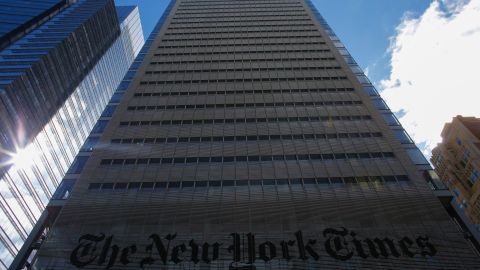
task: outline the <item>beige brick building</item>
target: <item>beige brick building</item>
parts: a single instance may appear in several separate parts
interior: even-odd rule
[[[480,269],[480,261],[429,187],[429,165],[340,41],[309,1],[290,0],[258,1],[208,0],[174,0],[146,44],[126,81],[118,91],[122,96],[112,116],[100,119],[98,142],[77,175],[70,175],[76,185],[37,255],[36,269],[250,269]]]
[[[480,118],[458,116],[453,118],[452,122],[446,124],[441,134],[443,139],[441,143],[432,151],[432,155],[431,162],[435,165],[435,170],[442,180],[455,196],[457,203],[461,205],[467,215],[471,220],[478,227],[480,223],[480,124]]]

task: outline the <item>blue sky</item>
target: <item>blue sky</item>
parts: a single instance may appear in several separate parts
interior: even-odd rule
[[[372,81],[377,82],[384,78],[388,75],[389,67],[389,63],[386,51],[389,45],[389,40],[395,33],[396,26],[400,23],[403,16],[408,13],[417,16],[424,12],[431,2],[430,0],[334,0],[312,0],[322,15],[327,21],[347,47],[357,61],[364,69],[368,67],[369,71],[369,76]],[[144,34],[146,37],[150,33],[166,6],[167,1],[157,0],[116,0],[117,5],[139,5]]]
[[[457,115],[480,117],[480,106],[478,106],[480,78],[476,72],[479,68],[474,64],[480,62],[480,54],[470,52],[477,52],[480,44],[480,0],[312,0],[318,9],[380,92],[390,107],[395,113],[404,127],[428,157],[432,148],[441,140],[440,135],[443,125]],[[167,0],[115,0],[118,5],[139,5],[145,37],[148,36],[167,5]]]
[[[314,4],[332,28],[349,50],[352,55],[359,64],[365,70],[368,66],[368,76],[373,82],[377,82],[388,76],[389,70],[389,59],[386,53],[390,43],[390,39],[395,33],[395,29],[400,23],[405,14],[409,14],[416,16],[422,14],[432,1],[428,0],[318,0],[313,0]]]

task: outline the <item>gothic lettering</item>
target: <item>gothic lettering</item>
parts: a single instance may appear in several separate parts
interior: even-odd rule
[[[332,228],[328,228],[323,231],[323,235],[327,238],[327,235],[331,235],[325,243],[325,248],[327,253],[332,257],[338,260],[344,261],[349,259],[353,256],[353,252],[347,241],[345,237],[348,233],[348,230],[345,228],[343,226],[341,230],[337,230]]]
[[[167,258],[169,247],[171,242],[176,236],[176,234],[169,234],[165,236],[165,238],[168,242],[167,243],[167,247],[165,247],[162,241],[158,235],[157,234],[153,234],[148,238],[152,239],[152,243],[148,245],[147,244],[146,250],[150,255],[151,256],[145,258],[141,261],[140,265],[143,269],[145,264],[153,264],[155,260],[152,256],[153,251],[153,247],[155,246],[159,256],[160,256],[162,262],[165,264],[167,263]]]
[[[198,252],[199,248],[198,246],[193,239],[189,242],[189,245],[191,249],[192,252],[191,257],[191,261],[195,263],[193,264],[197,264],[199,261],[198,256]]]
[[[303,260],[307,260],[309,258],[305,255],[307,251],[310,256],[312,256],[314,260],[318,260],[320,257],[314,250],[312,246],[316,244],[316,240],[308,239],[307,243],[305,246],[303,239],[302,231],[297,231],[295,234],[297,241],[298,248],[299,252],[299,258]]]
[[[210,263],[210,262],[218,259],[219,257],[219,249],[221,245],[222,244],[216,243],[215,243],[212,245],[213,249],[212,254],[212,259],[209,258],[209,252],[210,244],[206,243],[205,242],[202,246],[202,260],[206,263]]]
[[[105,238],[105,242],[100,256],[98,261],[98,265],[101,265],[107,260],[108,254],[111,251],[108,261],[107,265],[104,269],[110,269],[114,264],[116,260],[119,251],[119,247],[116,245],[111,245],[113,238],[113,236],[112,236]]]
[[[256,258],[255,243],[255,237],[252,233],[248,233],[247,235],[248,255],[248,262],[249,264],[253,264],[254,263]]]
[[[416,240],[416,242],[418,246],[420,249],[420,254],[423,256],[434,256],[437,252],[435,248],[429,241],[429,237],[427,236],[423,237],[419,236]]]
[[[382,239],[376,238],[372,240],[368,238],[364,240],[369,248],[370,253],[373,257],[377,258],[381,256],[387,258],[391,255],[390,254],[394,256],[399,258],[400,254],[397,250],[394,243],[391,239],[387,238]]]
[[[96,249],[96,245],[106,237],[103,233],[98,236],[88,234],[84,234],[79,239],[79,243],[76,248],[72,252],[70,258],[70,262],[75,266],[82,268],[87,265],[93,262],[97,257],[95,254]]]
[[[186,247],[185,244],[181,244],[176,246],[172,249],[172,253],[171,260],[172,261],[176,264],[177,264],[183,261],[184,260],[180,259],[180,253],[182,253],[186,251]]]
[[[129,246],[131,247],[127,247],[122,250],[120,258],[120,262],[124,265],[126,265],[130,263],[130,260],[128,259],[128,255],[136,253],[136,246],[134,245]]]
[[[412,240],[407,237],[404,237],[398,242],[403,254],[409,257],[414,257],[415,253],[410,250],[411,246],[415,243]]]
[[[360,240],[356,239],[356,234],[353,230],[350,234],[350,235],[352,238],[352,243],[354,244],[356,252],[359,257],[364,258],[364,259],[368,257],[369,256],[365,253],[362,242]]]
[[[275,258],[276,256],[276,248],[274,244],[269,241],[267,241],[259,245],[259,258],[267,262]],[[268,251],[269,254],[267,256],[267,248],[269,252]]]
[[[281,241],[280,243],[282,251],[282,255],[285,260],[289,261],[292,257],[290,255],[289,250],[289,246],[293,246],[295,243],[296,242],[291,240],[289,241]]]
[[[233,252],[233,261],[235,262],[239,262],[241,258],[240,238],[240,235],[237,233],[233,233],[229,235],[231,235],[233,239],[233,244],[228,247],[228,252],[231,253]]]
[[[102,233],[98,235],[86,234],[81,236],[78,241],[78,245],[73,249],[70,255],[70,263],[78,268],[82,268],[95,264],[107,270],[112,269],[116,264],[135,268],[135,264],[141,268],[154,264],[173,265],[188,263],[198,264],[200,262],[208,264],[220,259],[220,249],[223,249],[230,254],[231,261],[229,265],[229,270],[256,270],[257,248],[259,259],[266,263],[276,260],[283,260],[287,262],[297,259],[305,261],[310,260],[320,261],[320,254],[316,247],[318,239],[310,239],[304,236],[302,230],[294,233],[295,240],[281,240],[275,241],[267,240],[256,246],[256,235],[250,232],[244,235],[235,232],[230,234],[231,240],[230,245],[223,247],[223,243],[216,242],[212,244],[205,242],[200,245],[192,238],[188,243],[176,240],[177,234],[168,234],[163,237],[153,233],[149,237],[150,243],[144,246],[147,255],[139,260],[132,255],[137,253],[137,244],[121,247],[114,243],[114,235],[108,236]],[[435,256],[438,252],[427,235],[418,236],[413,240],[406,236],[400,239],[393,239],[388,237],[362,238],[358,236],[356,232],[341,227],[337,229],[329,227],[322,232],[325,238],[324,250],[328,255],[337,260],[346,261],[354,256],[365,259],[372,258],[384,259],[389,258],[397,258],[402,256],[412,258],[416,255],[427,256]],[[298,251],[298,258],[295,251],[292,257],[292,250],[295,246]]]

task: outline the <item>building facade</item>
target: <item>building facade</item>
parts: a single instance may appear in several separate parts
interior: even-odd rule
[[[0,155],[0,161],[6,161],[10,158],[6,151],[16,153],[18,148],[24,148],[31,140],[45,125],[64,103],[78,85],[120,34],[120,30],[113,1],[103,0],[99,1],[87,0],[80,0],[71,5],[66,9],[24,36],[1,51],[0,96],[1,100],[0,115],[0,145],[3,151]],[[1,173],[6,171],[2,168]]]
[[[33,269],[359,269],[475,269],[480,267],[480,261],[441,205],[432,190],[436,183],[430,167],[343,45],[309,1],[287,0],[264,1],[178,0],[171,4],[143,49],[132,77],[116,91],[123,95],[111,117],[102,119],[102,134],[78,172],[73,190],[37,254]]]
[[[2,81],[0,112],[2,137],[5,141],[12,142],[11,138],[20,139],[13,145],[20,150],[12,155],[4,155],[0,185],[0,269],[6,269],[20,250],[75,158],[140,49],[144,42],[137,7],[115,7],[113,1],[77,1],[37,28],[31,31],[24,37],[19,39],[0,53],[0,74]],[[82,32],[90,38],[92,43],[98,38],[103,39],[113,37],[112,41],[97,44],[98,48],[89,47],[92,51],[86,50],[82,53],[88,55],[90,62],[83,65],[75,65],[75,71],[63,70],[67,64],[62,64],[67,56],[79,61],[84,61],[84,56],[72,50],[81,48],[87,49],[85,37],[76,32]],[[109,22],[103,27],[110,27],[110,37],[105,31],[105,37],[98,37],[103,33],[95,29],[105,21]],[[21,115],[35,115],[35,118],[26,117],[16,118],[18,111],[22,111]],[[59,106],[50,107],[41,100],[45,99]],[[47,76],[51,80],[58,79],[57,84],[49,83],[43,76]],[[2,142],[2,148],[14,153],[7,144]],[[43,111],[36,110],[38,106],[48,108]],[[65,51],[63,47],[71,49],[71,54]],[[96,60],[92,59],[94,52],[98,54]],[[53,64],[58,65],[54,70],[50,69]],[[62,76],[57,76],[58,72],[65,72]],[[38,116],[43,121],[35,122]],[[16,89],[19,83],[23,86]]]
[[[0,51],[29,32],[44,22],[48,20],[60,12],[60,11],[69,6],[73,1],[61,0],[3,0],[0,4]]]
[[[466,117],[458,116],[453,118],[452,122],[446,124],[442,132],[442,142],[433,149],[431,160],[435,167],[435,170],[441,179],[454,195],[455,202],[465,213],[471,221],[476,227],[476,231],[480,230],[480,186],[479,182],[480,174],[480,119],[473,117]]]

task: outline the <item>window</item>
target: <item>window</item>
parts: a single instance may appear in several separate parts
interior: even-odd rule
[[[128,183],[116,183],[114,189],[117,190],[123,190],[127,189]]]
[[[75,184],[76,180],[74,179],[63,179],[59,186],[52,197],[52,200],[67,200]],[[98,187],[99,189],[99,185],[98,183]],[[90,185],[89,188],[90,190]]]
[[[76,174],[81,173],[89,157],[87,156],[77,156],[67,172],[69,174]]]
[[[98,120],[96,124],[92,130],[92,133],[103,133],[103,132],[105,129],[108,123],[108,120]]]
[[[465,149],[463,153],[462,160],[462,161],[464,165],[465,163],[464,168],[469,161],[470,159],[470,151],[467,149]]]
[[[119,103],[122,99],[124,94],[122,93],[116,93],[112,95],[112,99],[111,97],[110,103]]]
[[[388,108],[388,107],[383,100],[384,99],[376,98],[371,100],[373,101],[373,103],[377,109],[383,110],[387,110]]]
[[[469,179],[470,182],[473,186],[476,183],[480,176],[480,171],[476,169],[473,169],[468,179]]]
[[[405,130],[401,129],[395,129],[393,130],[392,130],[397,139],[403,144],[406,144],[413,143],[413,142],[409,136],[406,132]]]
[[[456,143],[459,145],[462,145],[462,143],[461,139],[457,137],[456,139]]]
[[[101,183],[90,183],[88,187],[88,190],[99,190],[101,186]]]
[[[366,92],[371,96],[378,96],[378,93],[376,89],[372,86],[365,86],[363,87]]]
[[[104,190],[113,190],[114,186],[114,183],[103,183],[101,189]]]
[[[107,105],[101,116],[102,117],[112,117],[113,113],[114,113],[117,106],[115,105]]]
[[[169,182],[168,188],[171,189],[175,189],[180,188],[180,186],[181,182]]]
[[[99,137],[88,137],[85,142],[81,149],[79,150],[85,152],[89,152],[93,151],[94,147],[97,143],[99,141]]]
[[[364,75],[363,75],[358,76],[357,74],[357,79],[359,80],[361,84],[368,84],[366,85],[370,84],[370,82],[368,78]]]
[[[142,182],[141,187],[142,190],[153,190],[154,188],[154,184],[156,183],[152,182]]]
[[[418,148],[409,148],[411,149],[406,149],[407,153],[413,162],[417,165],[428,165],[429,163],[422,153],[420,151]]]
[[[432,185],[434,190],[446,190],[447,188],[436,173],[434,172],[436,171],[429,169],[431,170],[425,170],[423,174],[424,177],[426,181]]]
[[[396,117],[391,113],[386,113],[382,114],[382,115],[387,124],[391,126],[398,126],[399,124],[399,123]]]
[[[129,182],[128,189],[131,190],[136,190],[140,189],[141,183],[142,182],[131,182],[130,184]]]

